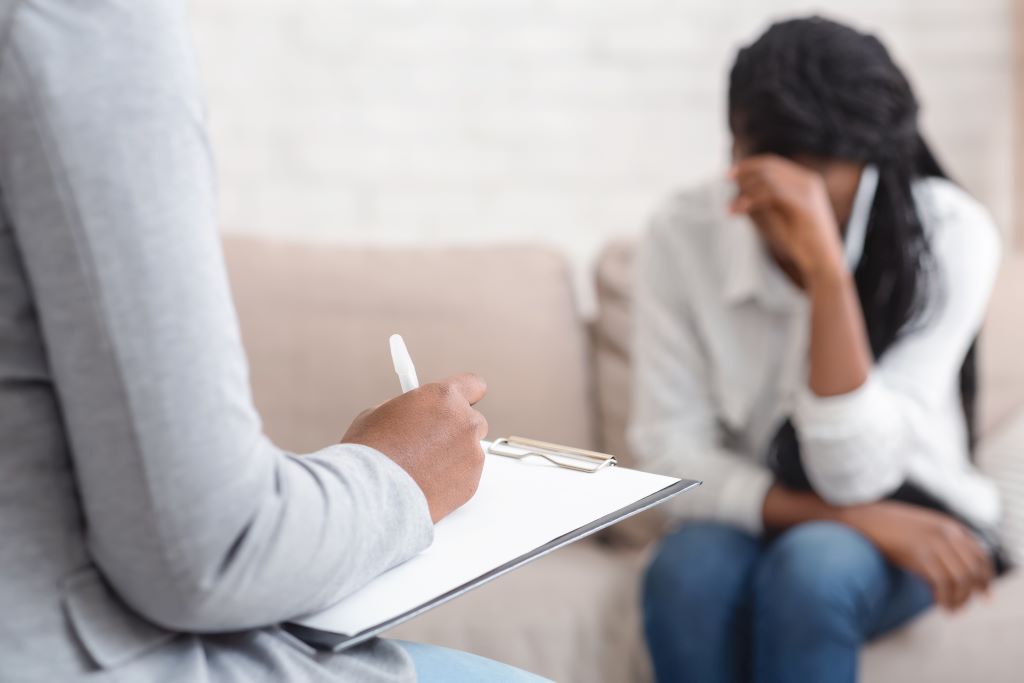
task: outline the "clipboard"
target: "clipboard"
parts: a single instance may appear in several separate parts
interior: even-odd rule
[[[558,467],[585,473],[595,473],[606,467],[614,466],[618,463],[615,457],[607,454],[515,436],[495,440],[485,450],[489,453],[519,459],[538,457]]]
[[[282,625],[284,629],[317,649],[340,652],[364,642],[534,560],[701,485],[699,481],[662,476],[618,467],[614,456],[527,439],[510,437],[482,444],[487,454],[481,485],[474,499],[435,527],[435,544],[422,554],[390,570],[327,610]],[[517,510],[532,528],[517,534]],[[446,553],[451,556],[452,579],[446,583],[444,577]],[[419,579],[429,575],[442,590],[433,591]],[[489,530],[499,539],[482,544],[480,532]],[[475,543],[471,553],[462,547],[470,544]],[[395,594],[410,590],[408,597]],[[511,516],[506,508],[516,505]]]

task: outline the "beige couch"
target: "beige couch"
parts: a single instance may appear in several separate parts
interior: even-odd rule
[[[291,245],[229,237],[226,250],[245,341],[251,359],[253,388],[269,434],[285,447],[306,451],[338,439],[357,411],[393,396],[397,389],[385,342],[392,331],[405,334],[423,380],[470,368],[487,378],[491,392],[482,405],[495,435],[519,434],[624,453],[622,434],[627,403],[630,246],[610,246],[598,267],[599,310],[596,322],[589,326],[577,314],[566,260],[546,249],[523,247],[445,249],[367,249],[317,245]],[[563,682],[626,682],[650,680],[649,666],[639,630],[638,581],[649,548],[640,547],[658,520],[650,518],[627,524],[605,539],[586,541],[560,551],[394,630],[393,636],[442,644],[506,661]],[[978,604],[954,618],[934,611],[914,624],[867,647],[863,660],[863,680],[1024,681],[1024,573],[1000,581],[992,604]],[[1007,533],[1019,542],[1024,526],[1024,351],[1024,261],[1019,256],[1004,268],[985,339],[982,464],[1001,479],[1008,494]]]

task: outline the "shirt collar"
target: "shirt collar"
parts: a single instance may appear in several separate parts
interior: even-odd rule
[[[731,306],[755,299],[771,308],[787,308],[796,293],[794,287],[774,262],[752,222],[744,216],[727,216],[723,226],[722,271],[725,275],[723,294]],[[844,244],[845,259],[851,272],[855,271],[862,255],[867,228],[879,178],[877,167],[868,164],[862,171],[845,233]]]
[[[844,251],[846,262],[850,272],[855,272],[860,262],[862,255],[872,208],[879,180],[879,173],[877,167],[873,165],[866,165],[862,170],[850,217],[847,223],[844,239]]]

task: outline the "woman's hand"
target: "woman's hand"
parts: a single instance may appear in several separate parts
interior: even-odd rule
[[[473,406],[486,395],[486,385],[478,376],[463,374],[409,391],[358,416],[340,442],[362,444],[376,449],[404,469],[420,487],[426,498],[432,519],[435,523],[470,500],[478,488],[484,461],[484,455],[480,442],[488,432],[487,420]]]
[[[994,575],[994,569],[990,556],[966,527],[947,515],[923,508],[893,501],[885,501],[846,508],[839,512],[841,520],[862,534],[893,564],[922,577],[931,587],[937,604],[949,610],[959,609],[976,592],[987,594]]]
[[[809,388],[818,396],[833,396],[848,393],[863,385],[869,375],[873,361],[854,280],[845,263],[840,230],[822,175],[794,162],[777,156],[766,155],[746,158],[733,167],[730,173],[740,189],[731,207],[734,212],[749,214],[780,264],[807,294],[811,302],[811,323]]]
[[[733,166],[729,175],[738,185],[738,193],[730,208],[735,213],[748,215],[779,258],[796,268],[803,287],[821,277],[829,278],[845,272],[841,234],[822,175],[797,163],[775,155],[761,155],[744,159]]]

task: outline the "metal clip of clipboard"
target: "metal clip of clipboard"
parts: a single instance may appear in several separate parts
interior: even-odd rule
[[[558,467],[585,473],[592,473],[617,464],[616,457],[607,454],[520,437],[512,436],[507,438],[499,438],[492,443],[487,450],[492,454],[519,459],[531,457],[539,457]]]

